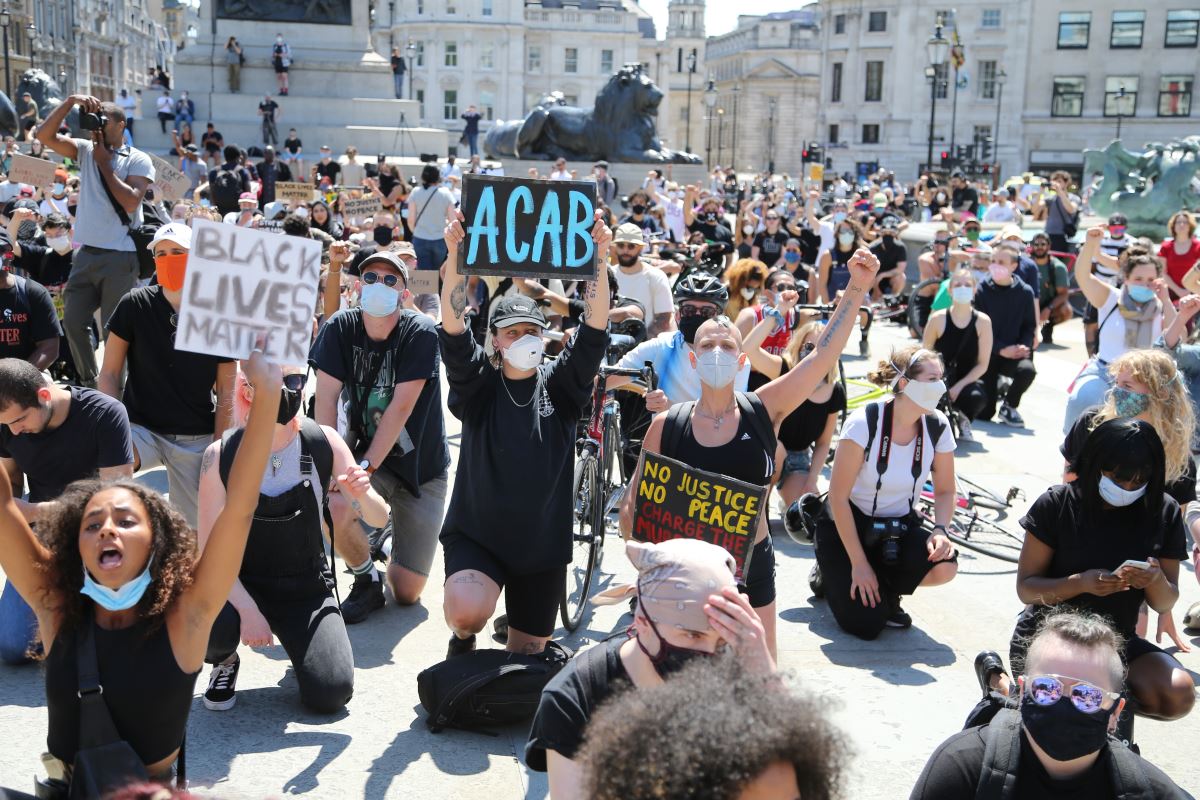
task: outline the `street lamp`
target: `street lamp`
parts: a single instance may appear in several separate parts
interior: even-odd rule
[[[12,94],[10,70],[10,57],[8,31],[10,25],[12,21],[7,1],[0,8],[0,26],[3,30],[3,48],[5,75],[5,93],[10,99]]]
[[[774,176],[774,162],[773,158],[774,140],[774,121],[777,102],[776,98],[770,97],[768,103],[769,116],[768,125],[768,171],[770,175]]]
[[[59,83],[59,87],[65,95],[68,93],[67,80],[68,74],[65,68],[60,68],[58,75]]]
[[[416,98],[413,90],[413,74],[415,70],[415,54],[417,49],[414,41],[410,38],[406,47],[406,51],[408,55],[409,84],[410,93],[409,98],[411,100]]]
[[[720,164],[723,159],[723,123],[725,111],[723,107],[716,109],[716,112],[718,120],[718,156],[717,163]]]
[[[943,19],[939,14],[936,21],[934,35],[927,41],[926,46],[929,65],[926,69],[925,73],[931,84],[931,103],[930,120],[927,147],[927,158],[926,169],[932,169],[932,162],[938,79],[939,70],[945,63],[949,48],[949,41],[942,35]]]
[[[1122,85],[1120,85],[1115,97],[1116,101],[1117,120],[1116,129],[1116,139],[1120,141],[1124,106],[1124,100],[1126,96],[1126,88]]]
[[[687,69],[688,73],[687,84],[687,93],[685,141],[684,151],[690,152],[691,111],[692,75],[696,72],[697,64],[697,53],[694,47],[687,57]]]
[[[736,153],[737,141],[738,119],[738,97],[740,90],[740,84],[735,83],[733,89],[733,109],[731,121],[732,126],[731,165],[736,172]]]
[[[716,89],[714,80],[709,78],[705,91],[705,105],[708,110],[706,114],[707,125],[706,134],[706,165],[711,163],[711,134],[713,111],[718,98],[718,94]]]
[[[995,81],[997,88],[996,123],[992,137],[993,141],[992,154],[992,160],[996,167],[994,171],[994,183],[999,180],[999,156],[998,152],[1000,123],[1001,119],[1001,106],[1004,86],[1007,76],[1005,71],[1002,69],[995,75]]]

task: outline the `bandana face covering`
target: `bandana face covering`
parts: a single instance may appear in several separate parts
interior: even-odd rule
[[[1118,386],[1113,388],[1112,395],[1117,414],[1124,418],[1136,417],[1146,411],[1150,403],[1149,395],[1134,391]]]

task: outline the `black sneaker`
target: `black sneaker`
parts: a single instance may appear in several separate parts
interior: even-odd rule
[[[450,659],[476,650],[476,637],[473,633],[468,639],[463,639],[452,633],[448,647],[446,659]]]
[[[1053,342],[1053,323],[1047,322],[1042,325],[1041,332],[1041,339],[1043,343],[1052,344]]]
[[[990,680],[993,675],[1002,675],[1006,674],[1001,656],[994,651],[982,651],[974,658],[974,669],[984,698],[992,691]]]
[[[818,564],[814,564],[810,572],[808,580],[810,588],[815,598],[824,598],[824,591],[823,580],[820,568]]]
[[[345,624],[356,624],[365,620],[370,613],[383,607],[385,603],[382,581],[373,568],[371,572],[356,576],[350,594],[341,605],[341,611]]]
[[[236,685],[240,662],[240,657],[235,654],[232,662],[214,665],[210,673],[209,684],[203,698],[204,704],[210,711],[225,711],[230,709],[236,704]]]
[[[1022,417],[1017,410],[1006,403],[1003,403],[999,411],[999,418],[1002,423],[1015,428],[1025,428],[1025,423]]]
[[[501,644],[507,644],[509,627],[507,614],[503,614],[495,618],[493,622],[493,640]]]
[[[392,523],[390,519],[383,528],[372,529],[368,534],[368,541],[372,560],[378,562],[386,562],[390,555],[393,532]]]
[[[901,608],[898,597],[892,601],[892,611],[885,623],[886,627],[898,629],[906,629],[912,627],[912,619],[910,615]]]

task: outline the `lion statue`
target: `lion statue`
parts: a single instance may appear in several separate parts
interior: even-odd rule
[[[43,119],[65,99],[57,82],[41,69],[30,69],[21,74],[15,90],[15,97],[19,98],[28,91],[39,110],[39,118]],[[18,120],[13,101],[0,91],[0,132],[6,135],[16,135],[18,131]],[[74,129],[72,124],[77,118],[77,111],[73,110],[67,122]]]
[[[597,96],[594,108],[588,110],[566,105],[560,92],[549,93],[522,121],[498,122],[488,131],[483,149],[490,158],[503,157],[551,161],[560,158],[579,161],[607,159],[614,162],[675,163],[702,163],[698,155],[664,148],[656,136],[655,119],[663,94],[639,65],[627,65],[613,75]]]

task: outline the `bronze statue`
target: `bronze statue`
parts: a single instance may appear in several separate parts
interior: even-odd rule
[[[698,155],[664,148],[656,135],[655,119],[663,94],[637,64],[626,66],[613,75],[597,96],[594,108],[586,109],[566,105],[560,92],[548,94],[522,121],[498,122],[488,131],[484,144],[484,152],[492,158],[504,157],[537,160],[553,160],[560,158],[583,161],[604,159],[615,162],[664,163],[702,163]]]
[[[1192,136],[1166,143],[1150,142],[1141,153],[1125,149],[1119,140],[1114,140],[1102,150],[1084,149],[1083,183],[1090,186],[1090,205],[1097,214],[1104,216],[1119,212],[1126,216],[1130,235],[1160,238],[1171,215],[1183,208],[1194,208],[1200,205],[1200,196],[1195,187],[1195,180],[1200,168],[1200,137]],[[1091,185],[1095,176],[1100,176],[1100,180]]]
[[[352,24],[351,13],[351,0],[216,0],[216,18],[229,19],[317,24],[348,25]]]

